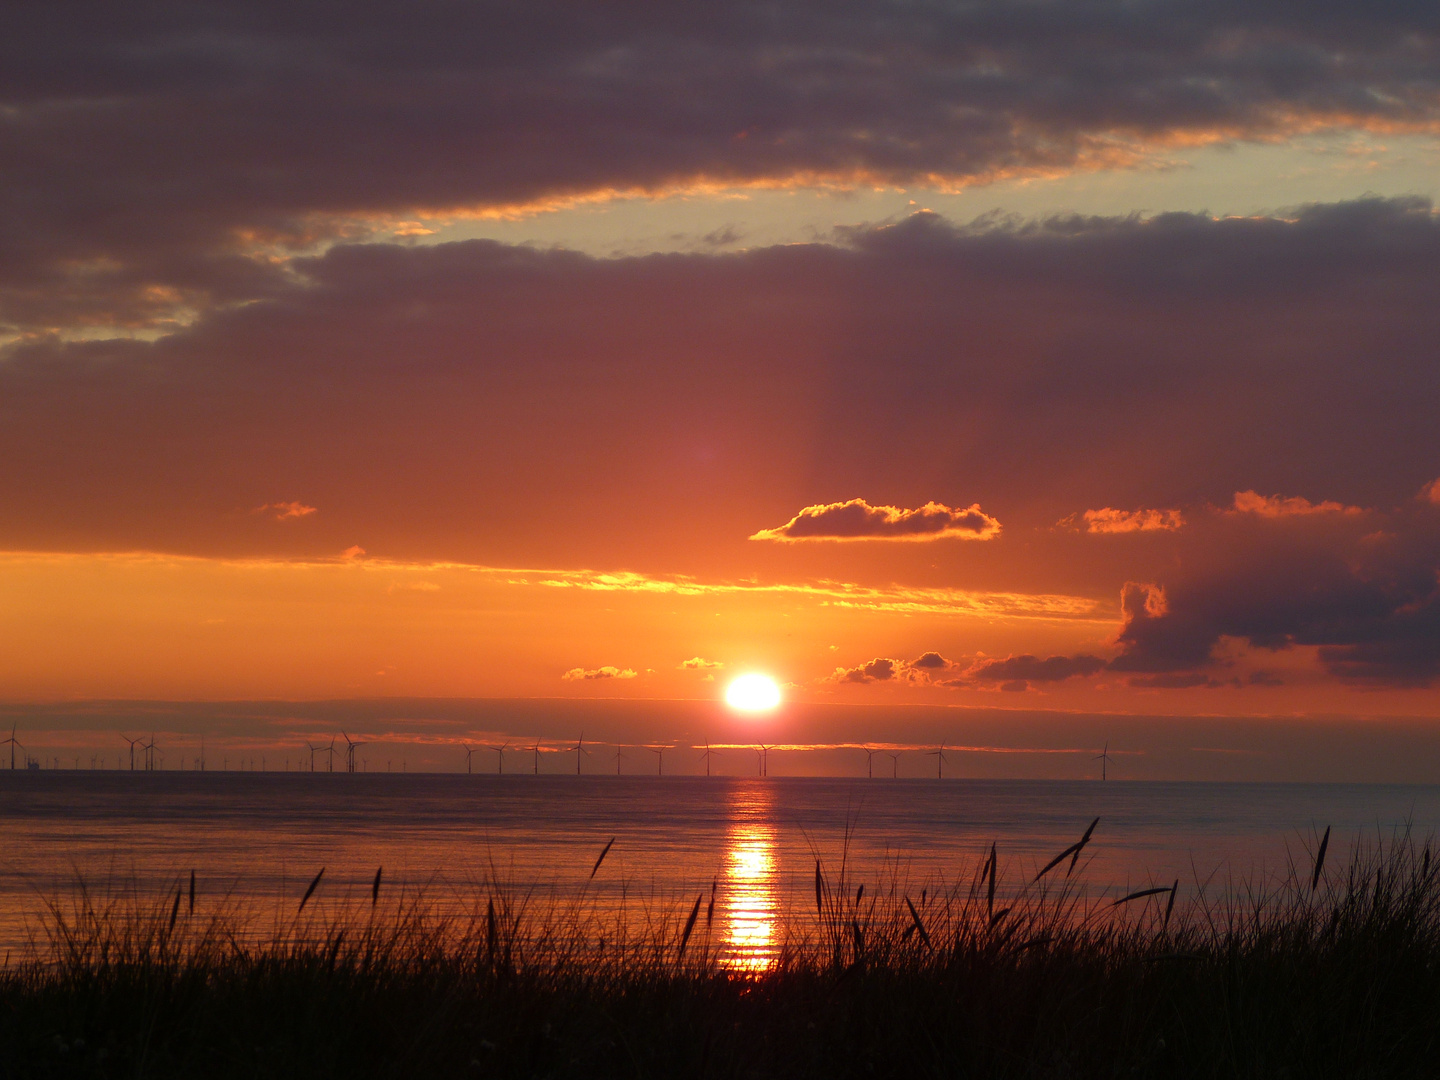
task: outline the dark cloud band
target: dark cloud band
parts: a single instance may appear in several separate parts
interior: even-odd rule
[[[186,307],[269,294],[284,278],[256,249],[340,238],[359,221],[434,208],[490,209],[620,190],[662,190],[680,185],[850,181],[940,185],[1032,171],[1125,164],[1148,146],[1277,135],[1326,127],[1433,128],[1440,119],[1440,42],[1434,5],[1260,2],[1020,3],[723,2],[693,7],[639,3],[529,2],[350,4],[340,19],[329,4],[168,3],[129,9],[93,2],[6,5],[0,24],[0,317],[33,326],[158,324]]]

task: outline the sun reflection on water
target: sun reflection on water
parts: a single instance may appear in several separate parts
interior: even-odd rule
[[[771,815],[771,793],[764,784],[738,790],[732,806],[732,821],[726,841],[724,908],[726,924],[724,961],[730,967],[748,971],[764,971],[773,965],[779,953],[775,939],[778,914],[777,864]]]

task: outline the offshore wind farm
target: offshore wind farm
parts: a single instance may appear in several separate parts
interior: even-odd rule
[[[1440,525],[1440,19],[1431,5],[1202,0],[714,0],[710,4],[487,0],[74,2],[0,7],[0,1075],[1141,1078],[1429,1077],[1440,1041]]]

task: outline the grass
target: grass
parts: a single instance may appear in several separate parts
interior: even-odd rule
[[[151,900],[97,897],[84,888],[47,910],[39,954],[0,973],[0,1075],[13,1076],[982,1077],[1429,1077],[1440,1074],[1440,873],[1428,847],[1403,836],[1354,846],[1347,860],[1316,858],[1266,882],[1176,902],[1172,887],[1143,890],[1121,901],[1088,899],[1070,872],[1081,852],[1072,849],[1035,880],[1006,881],[992,848],[955,884],[908,895],[897,874],[886,883],[848,881],[843,857],[832,871],[816,860],[814,906],[786,915],[775,965],[756,974],[732,966],[707,894],[621,916],[605,913],[584,893],[547,903],[494,883],[478,892],[470,915],[443,915],[419,896],[376,883],[353,903],[325,904],[319,876],[300,905],[267,921],[229,901],[196,900],[187,880]]]

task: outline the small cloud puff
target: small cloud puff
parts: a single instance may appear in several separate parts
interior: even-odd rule
[[[1427,501],[1434,505],[1440,506],[1440,478],[1437,479],[1426,485],[1420,491],[1419,498],[1423,501]]]
[[[1132,511],[1105,507],[1097,510],[1087,510],[1077,517],[1083,522],[1084,531],[1091,534],[1115,534],[1156,531],[1176,531],[1185,525],[1183,514],[1177,509],[1140,509]],[[1076,515],[1072,515],[1059,522],[1061,526],[1081,528]]]
[[[724,664],[720,662],[707,660],[698,656],[692,658],[684,661],[679,665],[679,669],[684,670],[697,670],[706,671],[724,668]]]
[[[1244,513],[1271,518],[1334,513],[1352,515],[1364,513],[1363,509],[1356,506],[1348,506],[1331,500],[1313,503],[1302,497],[1263,496],[1252,490],[1235,493],[1232,513]]]
[[[618,679],[622,680],[636,678],[638,673],[632,669],[621,669],[610,665],[606,665],[595,669],[573,668],[565,672],[561,677],[563,681],[588,681]]]
[[[317,513],[317,508],[297,501],[267,503],[255,508],[252,512],[258,514],[266,514],[272,516],[274,520],[281,521],[299,519]]]
[[[962,510],[931,501],[914,510],[888,506],[872,506],[859,497],[849,501],[807,506],[783,526],[756,532],[749,539],[785,542],[881,540],[896,541],[926,541],[950,538],[988,540],[999,534],[1001,526],[998,520],[984,513],[977,502]]]

